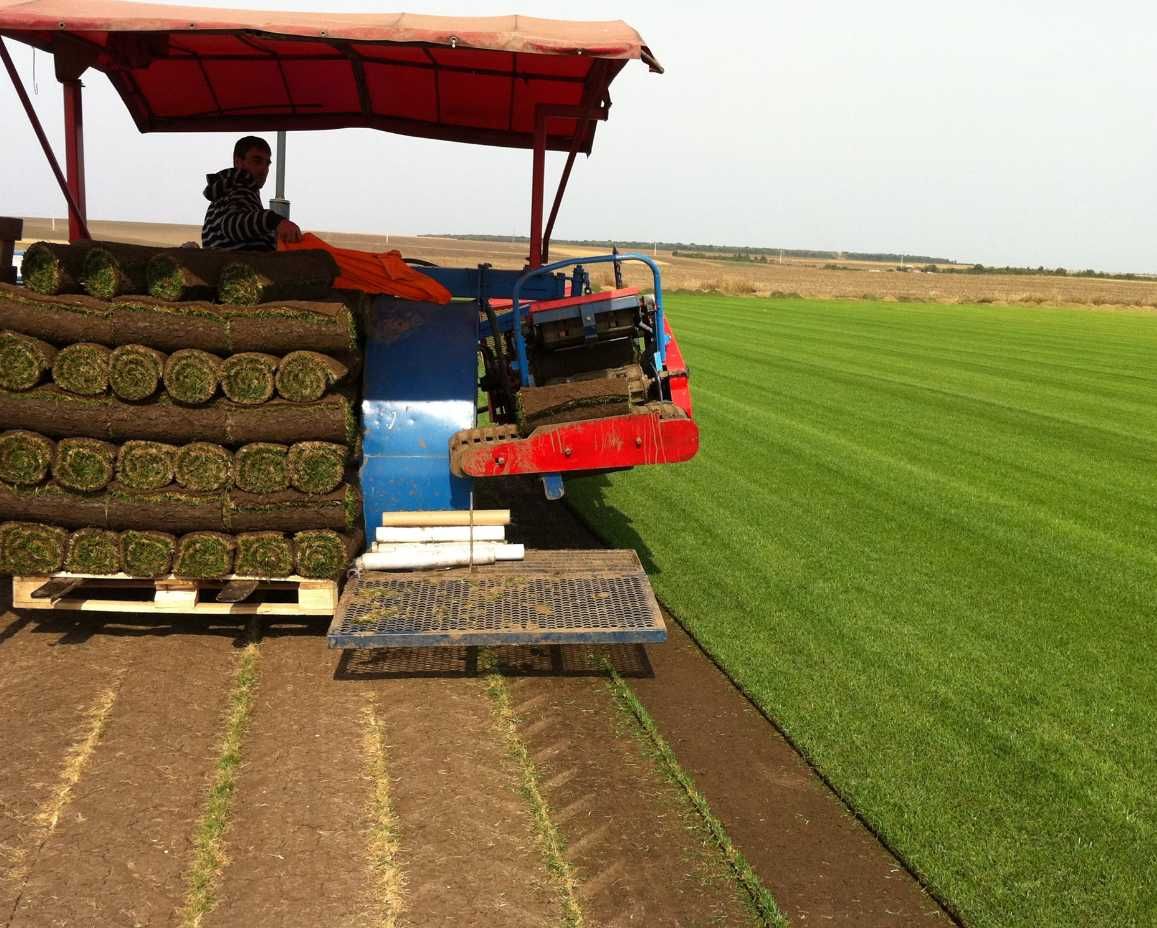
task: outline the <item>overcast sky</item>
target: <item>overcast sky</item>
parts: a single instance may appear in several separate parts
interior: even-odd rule
[[[624,19],[640,32],[668,71],[652,75],[641,62],[630,62],[612,85],[612,118],[598,129],[593,156],[577,163],[555,238],[613,238],[927,254],[970,261],[1157,272],[1157,3],[978,0],[965,5],[906,2],[739,3],[607,2],[409,1],[403,7],[412,12],[483,15],[517,12],[555,18]],[[407,234],[459,231],[528,234],[530,153],[411,139],[367,130],[290,134],[287,177],[294,218],[307,228]],[[204,174],[228,165],[233,135],[139,134],[103,74],[89,71],[85,83],[88,207],[91,218],[200,223]],[[0,73],[0,214],[65,215],[62,199],[7,79]],[[36,53],[36,108],[59,152],[62,140],[61,94],[48,55]],[[352,0],[250,0],[249,4],[202,1],[203,5],[370,11],[384,6]],[[30,92],[33,84],[33,51],[7,42]],[[554,154],[547,165],[556,174],[565,155]]]

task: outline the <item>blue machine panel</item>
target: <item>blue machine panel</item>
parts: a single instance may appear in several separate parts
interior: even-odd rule
[[[474,301],[441,305],[376,298],[367,325],[362,408],[363,454],[361,476],[367,543],[372,542],[383,511],[469,509],[472,480],[451,475],[448,444],[453,433],[475,425],[478,328],[478,307]]]

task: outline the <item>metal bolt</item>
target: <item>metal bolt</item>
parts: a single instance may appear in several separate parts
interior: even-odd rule
[[[642,447],[643,443],[643,440],[641,436],[636,436],[635,443],[636,447]]]
[[[496,464],[500,466],[504,466],[506,462],[505,457],[500,455],[496,459]]]
[[[567,447],[563,449],[564,456],[569,457],[572,455],[573,451],[571,447]]]

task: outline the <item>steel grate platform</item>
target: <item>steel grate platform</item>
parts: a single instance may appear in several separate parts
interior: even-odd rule
[[[525,561],[447,570],[399,573],[367,572],[351,579],[342,594],[328,633],[330,648],[355,648],[545,644],[609,644],[654,643],[666,641],[666,628],[648,579],[634,551],[527,551]]]

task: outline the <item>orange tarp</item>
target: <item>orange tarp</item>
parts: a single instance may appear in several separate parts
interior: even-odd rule
[[[333,246],[311,233],[305,233],[299,243],[278,243],[278,251],[320,249],[329,252],[338,264],[340,275],[334,282],[335,288],[360,290],[369,293],[392,295],[405,299],[443,304],[450,302],[452,295],[444,286],[430,277],[415,270],[405,263],[399,251],[372,253]]]

